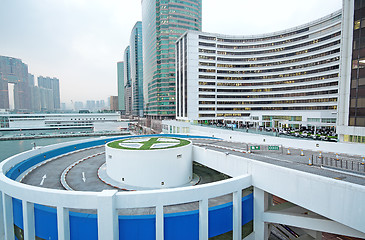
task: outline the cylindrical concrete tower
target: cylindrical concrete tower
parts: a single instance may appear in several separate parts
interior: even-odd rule
[[[130,138],[116,141],[106,144],[106,164],[108,176],[117,181],[127,185],[150,188],[177,187],[185,184],[191,181],[193,177],[192,168],[192,145],[191,141],[183,139],[167,137],[145,137],[141,138]]]

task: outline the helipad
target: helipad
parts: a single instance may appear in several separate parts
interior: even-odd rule
[[[112,142],[107,144],[108,147],[119,149],[136,150],[159,150],[164,149],[175,148],[185,146],[191,143],[189,140],[167,137],[159,138],[161,137],[143,137],[141,138],[136,138],[124,139]]]

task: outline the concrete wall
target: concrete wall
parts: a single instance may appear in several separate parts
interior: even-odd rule
[[[365,233],[365,207],[364,203],[365,197],[365,186],[345,182],[301,171],[291,169],[245,158],[240,156],[229,155],[200,147],[194,146],[193,153],[193,160],[234,177],[245,174],[250,174],[252,177],[252,185],[256,187],[293,203],[330,219]]]
[[[169,149],[143,150],[137,150],[119,149],[108,147],[106,144],[106,156],[107,174],[116,181],[124,183],[128,185],[151,188],[158,188],[182,186],[192,180],[192,143],[188,145]]]
[[[292,139],[281,137],[262,135],[224,129],[209,127],[194,125],[189,124],[189,134],[193,135],[215,137],[230,141],[239,142],[243,142],[255,144],[267,144],[282,145],[290,148],[307,150],[327,152],[341,153],[354,155],[365,156],[365,145],[358,143],[327,142],[323,141],[307,140],[298,138]],[[163,125],[174,126],[176,130],[178,126],[179,128],[186,127],[188,123],[175,121],[164,121]]]

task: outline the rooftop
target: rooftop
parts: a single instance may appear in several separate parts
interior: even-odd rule
[[[175,148],[185,146],[191,143],[189,140],[182,139],[178,138],[166,137],[143,137],[141,138],[131,138],[114,141],[107,144],[108,147],[119,149],[134,150],[157,150]]]

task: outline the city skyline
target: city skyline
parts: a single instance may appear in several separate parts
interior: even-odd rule
[[[129,41],[130,31],[136,21],[141,20],[141,1],[130,1],[126,3],[107,1],[51,1],[47,2],[31,1],[24,2],[16,0],[14,1],[4,1],[0,14],[0,27],[8,33],[0,40],[0,51],[1,55],[19,58],[31,66],[29,71],[37,75],[44,75],[55,76],[62,81],[60,85],[61,101],[69,104],[76,101],[84,101],[91,98],[106,98],[117,93],[117,74],[115,63],[123,60],[123,52]],[[247,35],[273,32],[297,26],[327,15],[341,8],[341,1],[308,1],[304,3],[300,1],[259,1],[254,3],[230,0],[224,2],[203,0],[202,19],[203,31],[235,35]],[[85,89],[81,94],[79,89]],[[17,29],[24,29],[24,31],[17,31]]]

